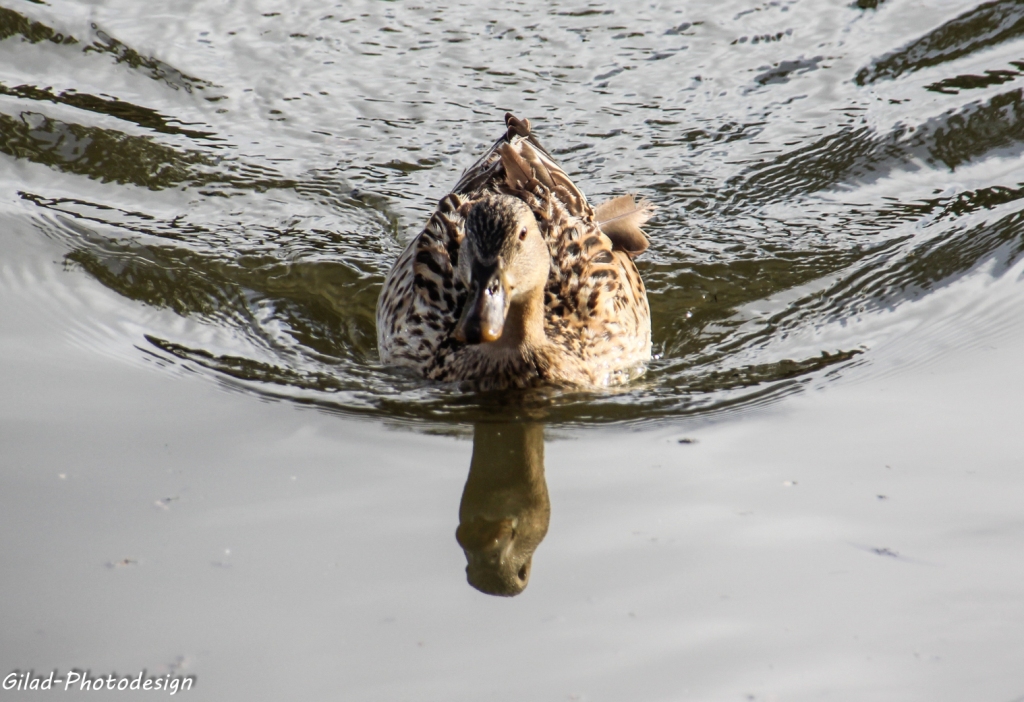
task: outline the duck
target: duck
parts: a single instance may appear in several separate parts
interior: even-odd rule
[[[549,386],[596,388],[623,384],[643,374],[651,357],[651,320],[646,290],[634,260],[649,244],[641,227],[652,215],[653,205],[628,193],[594,207],[534,135],[529,120],[505,114],[505,132],[461,177],[449,194],[442,198],[421,232],[411,240],[387,274],[376,308],[377,342],[382,365],[408,368],[430,381],[467,383],[480,391]]]

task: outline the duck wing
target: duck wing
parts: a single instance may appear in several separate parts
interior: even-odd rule
[[[579,218],[553,207],[549,226],[554,235],[549,240],[553,263],[545,293],[546,323],[549,338],[586,361],[596,374],[593,382],[600,385],[622,381],[599,377],[603,372],[614,373],[650,359],[650,313],[645,288],[632,257],[599,228],[594,218]]]
[[[466,296],[465,287],[456,279],[455,270],[458,263],[458,251],[464,235],[463,205],[466,199],[454,194],[450,194],[441,200],[424,229],[404,250],[386,278],[377,306],[377,333],[380,358],[383,364],[410,366],[424,369],[436,360],[442,349],[449,341]]]

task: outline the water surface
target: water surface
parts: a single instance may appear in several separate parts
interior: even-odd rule
[[[1016,2],[960,3],[563,3],[475,4],[82,2],[6,1],[0,9],[0,331],[5,591],[19,594],[3,610],[3,660],[9,669],[192,670],[211,699],[353,693],[351,699],[793,699],[957,699],[983,690],[997,700],[1023,695],[1010,674],[1024,595],[1012,562],[1022,537],[1013,504],[1022,340],[1024,13]],[[644,378],[617,392],[478,396],[380,367],[374,346],[373,307],[387,268],[463,170],[500,133],[505,110],[530,118],[538,135],[592,200],[635,191],[657,203],[649,251],[637,261],[650,293],[656,357]],[[514,506],[548,534],[510,573],[533,557],[530,587],[514,600],[489,598],[466,586],[465,553],[453,538],[462,521]],[[547,434],[541,466],[495,482],[530,498],[487,501],[466,472],[488,451],[442,434],[493,436],[496,422]],[[504,688],[503,660],[522,673]]]

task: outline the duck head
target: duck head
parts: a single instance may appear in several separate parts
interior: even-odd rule
[[[464,240],[460,248],[457,274],[469,292],[462,314],[454,330],[455,338],[465,343],[476,344],[498,341],[506,332],[506,321],[510,308],[541,296],[549,274],[551,257],[534,215],[523,201],[509,195],[488,194],[473,204],[466,215]]]

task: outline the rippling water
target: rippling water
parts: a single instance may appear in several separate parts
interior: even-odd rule
[[[658,204],[650,251],[638,261],[650,293],[656,358],[645,378],[617,394],[545,393],[515,400],[533,415],[558,423],[643,419],[714,412],[762,403],[871,360],[874,350],[906,332],[890,313],[980,269],[996,279],[1022,256],[1024,8],[1009,0],[978,5],[793,2],[691,4],[529,3],[481,9],[475,5],[366,3],[216,4],[31,1],[0,7],[0,218],[30,223],[38,236],[59,242],[65,267],[84,271],[123,297],[123,310],[67,315],[84,344],[101,325],[124,357],[191,369],[248,391],[351,413],[437,423],[470,420],[508,400],[429,385],[378,365],[372,313],[384,273],[460,173],[501,130],[504,110],[530,118],[543,141],[592,200],[634,190]],[[958,319],[983,302],[964,292],[928,321],[939,335],[957,333]],[[103,324],[120,314],[140,320],[132,325]]]

